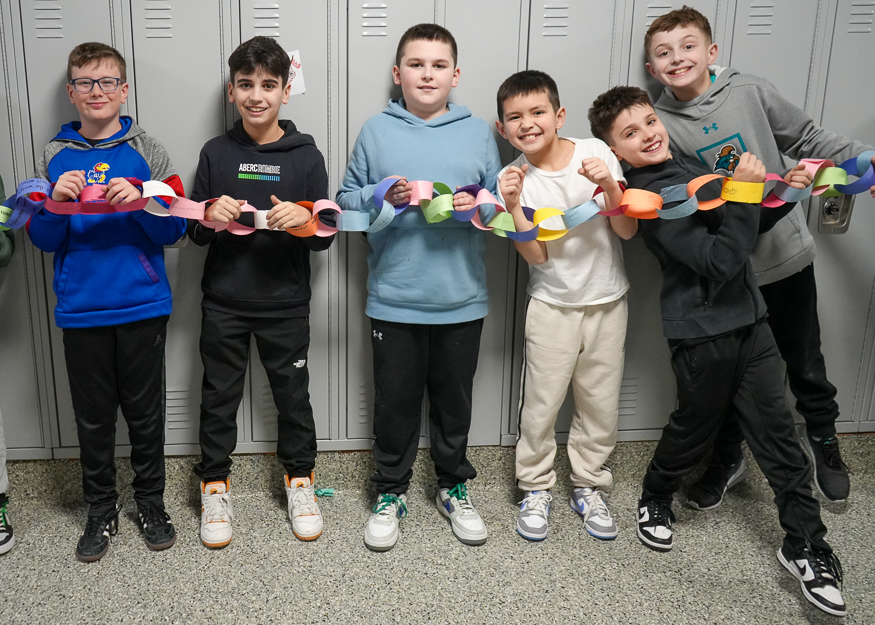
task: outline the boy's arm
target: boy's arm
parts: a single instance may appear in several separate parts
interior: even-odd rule
[[[480,186],[487,189],[491,193],[495,194],[498,190],[499,175],[502,169],[500,154],[494,136],[490,127],[486,124],[485,157],[486,168],[484,177],[479,182]]]
[[[342,210],[367,211],[373,206],[372,198],[376,183],[370,183],[369,170],[366,129],[362,129],[357,139],[345,174],[336,196],[336,201]]]
[[[612,210],[622,203],[623,191],[618,182],[624,179],[621,167],[615,156],[606,145],[602,157],[592,157],[584,159],[578,172],[593,183],[602,188],[606,210]],[[637,233],[638,227],[637,219],[625,215],[609,216],[608,221],[612,229],[619,236],[624,239],[630,239]]]
[[[192,201],[201,202],[211,199],[210,193],[210,170],[209,159],[203,148],[200,153],[198,166],[197,166],[194,185],[191,195]],[[189,220],[186,229],[189,238],[197,245],[202,246],[209,244],[216,237],[216,231],[200,224],[198,220]]]
[[[11,231],[7,232],[0,230],[0,267],[7,267],[14,251],[14,238]],[[0,204],[2,204],[6,199],[2,178],[0,178]]]
[[[511,166],[506,169],[498,180],[497,198],[505,207],[513,218],[517,232],[527,232],[535,227],[526,217],[522,209],[520,200],[524,179],[529,165],[525,164],[521,167]],[[514,241],[514,245],[519,254],[531,265],[541,265],[549,259],[545,243],[537,240],[530,241]]]
[[[328,198],[328,177],[322,153],[317,150],[318,160],[311,169],[308,175],[306,200],[313,202]],[[328,237],[319,237],[315,235],[301,239],[310,251],[321,251],[327,249],[334,240],[336,235],[332,235]],[[329,211],[323,211],[317,219],[331,226],[336,226],[336,213]]]
[[[45,210],[40,210],[31,217],[26,227],[29,237],[36,247],[47,253],[54,253],[63,246],[68,235],[70,215],[58,215]],[[52,182],[48,170],[49,150],[53,147],[50,143],[44,151],[39,160],[35,176]]]

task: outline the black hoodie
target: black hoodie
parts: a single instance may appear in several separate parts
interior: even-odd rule
[[[722,206],[709,211],[700,210],[688,217],[671,220],[663,219],[639,220],[639,231],[643,235],[645,244],[659,260],[663,276],[661,299],[664,335],[670,340],[712,337],[752,324],[766,315],[766,306],[760,293],[749,258],[759,232],[768,230],[795,205],[791,204],[761,212],[761,205],[728,202]],[[669,186],[687,183],[702,173],[693,169],[692,164],[669,159],[660,164],[631,169],[626,174],[628,187],[658,192]],[[719,194],[719,186],[716,181],[704,186],[699,197],[713,197]]]
[[[296,237],[285,232],[257,230],[248,235],[237,235],[224,231],[218,233],[201,225],[196,221],[189,221],[188,236],[198,245],[210,244],[202,281],[203,307],[238,315],[258,317],[296,317],[308,315],[311,294],[309,252],[327,249],[335,237]],[[278,141],[263,145],[256,144],[244,130],[242,122],[238,120],[230,131],[207,142],[202,149],[191,199],[203,201],[225,195],[247,202],[259,210],[272,209],[271,194],[283,201],[315,201],[328,198],[328,179],[323,157],[311,136],[299,133],[291,120],[278,121],[286,133]]]

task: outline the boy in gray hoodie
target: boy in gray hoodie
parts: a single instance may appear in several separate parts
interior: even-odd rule
[[[653,21],[644,40],[648,72],[666,87],[654,106],[671,136],[675,152],[699,161],[715,173],[731,176],[743,152],[755,153],[770,172],[786,171],[784,155],[792,159],[825,158],[840,162],[873,148],[817,127],[806,113],[783,98],[768,81],[727,68],[714,67],[718,51],[707,18],[686,5]],[[813,265],[816,249],[801,209],[798,205],[770,231],[760,235],[751,255],[758,283],[768,308],[768,321],[786,366],[791,390],[797,399],[796,408],[805,420],[805,431],[801,436],[803,448],[811,459],[817,488],[830,501],[845,501],[849,492],[848,470],[840,455],[835,425],[840,409],[835,401],[836,389],[827,378],[821,347]],[[720,506],[726,490],[742,478],[747,468],[741,450],[742,434],[735,419],[727,419],[717,438],[713,458],[701,480],[691,488],[688,497],[691,507],[706,511]],[[803,166],[797,165],[784,177],[788,183],[800,174]]]

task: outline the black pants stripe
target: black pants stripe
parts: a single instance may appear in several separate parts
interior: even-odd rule
[[[163,368],[164,362],[167,316],[132,323],[103,327],[63,329],[65,357],[80,448],[84,496],[89,508],[89,515],[102,516],[112,511],[118,499],[114,459],[117,413],[119,406],[128,425],[131,447],[131,464],[135,475],[133,483],[135,500],[139,505],[162,504],[165,484],[164,446]]]
[[[372,480],[380,493],[402,494],[408,489],[418,448],[423,397],[427,389],[430,406],[429,423],[431,450],[440,488],[449,488],[477,476],[466,455],[472,412],[473,379],[476,371],[483,320],[444,325],[404,324],[371,319],[375,388],[374,433],[373,451],[376,467]]]
[[[808,480],[808,468],[795,435],[791,414],[785,404],[780,356],[767,322],[761,322],[709,340],[681,342],[674,350],[671,362],[677,378],[679,404],[664,430],[644,479],[642,499],[670,502],[681,478],[692,470],[713,440],[725,418],[734,418],[740,426],[752,453],[774,492],[781,525],[786,533],[784,544],[790,553],[798,554],[808,543],[829,550],[824,538],[827,531],[820,518],[820,507],[812,495]]]
[[[291,478],[306,476],[314,469],[317,450],[316,430],[309,395],[308,351],[309,347],[309,322],[306,317],[290,318],[270,318],[248,317],[202,308],[202,322],[200,349],[204,370],[200,419],[200,440],[202,460],[194,471],[205,481],[223,480],[230,475],[232,463],[230,456],[237,444],[237,410],[242,399],[246,370],[249,359],[250,335],[254,335],[259,355],[268,376],[274,401],[278,411],[277,458]]]

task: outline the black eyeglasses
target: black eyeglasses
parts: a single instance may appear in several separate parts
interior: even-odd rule
[[[122,79],[115,77],[104,77],[99,79],[81,78],[74,79],[69,82],[78,93],[90,93],[96,83],[97,84],[104,93],[109,93],[117,91]]]

